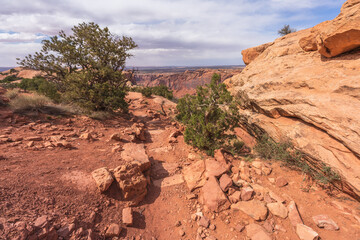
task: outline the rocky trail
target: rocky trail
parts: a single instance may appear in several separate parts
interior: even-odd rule
[[[173,120],[175,104],[160,97],[143,98],[140,93],[129,93],[128,98],[131,102],[129,115],[101,121],[82,116],[70,117],[37,116],[27,117],[14,114],[7,107],[0,108],[0,239],[163,239],[251,239],[255,240],[278,239],[331,239],[360,239],[360,203],[333,189],[324,190],[300,173],[282,166],[277,162],[258,159],[251,161],[234,157],[223,151],[217,151],[213,159],[185,144],[182,133],[184,129]],[[160,105],[164,106],[166,117],[162,111]]]

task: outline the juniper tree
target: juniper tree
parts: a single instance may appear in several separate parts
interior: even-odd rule
[[[54,82],[64,94],[65,98],[75,102],[84,107],[91,110],[112,110],[120,108],[126,111],[127,105],[124,99],[125,93],[126,80],[122,73],[125,67],[126,60],[133,55],[129,51],[137,47],[134,41],[129,37],[120,37],[111,33],[107,27],[101,29],[98,24],[91,22],[89,23],[82,23],[72,28],[72,35],[67,35],[64,31],[60,31],[58,35],[42,41],[42,49],[33,55],[30,54],[17,63],[21,66],[39,70],[46,74],[47,79]]]

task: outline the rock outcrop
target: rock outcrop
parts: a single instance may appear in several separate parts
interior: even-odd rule
[[[184,72],[164,73],[139,73],[134,76],[135,80],[135,84],[153,87],[153,86],[166,85],[170,89],[174,91],[174,96],[181,97],[187,94],[192,94],[196,92],[196,87],[202,85],[210,83],[211,78],[214,73],[219,73],[224,81],[225,80],[241,72],[241,69],[200,69],[196,70],[188,70]]]
[[[250,64],[239,74],[225,81],[233,94],[242,100],[244,109],[243,114],[247,117],[249,129],[259,128],[265,131],[276,141],[290,141],[307,156],[309,162],[318,169],[324,169],[324,163],[340,174],[343,180],[338,186],[355,198],[360,199],[360,117],[358,109],[360,109],[360,80],[359,76],[360,56],[360,39],[359,35],[360,27],[360,0],[349,0],[343,6],[340,13],[334,20],[324,22],[312,28],[299,31],[277,39],[266,47],[261,45],[258,57],[253,58],[253,50],[243,51],[244,57]]]

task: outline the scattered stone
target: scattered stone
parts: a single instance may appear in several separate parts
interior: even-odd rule
[[[108,227],[106,231],[105,236],[106,237],[110,238],[117,237],[119,236],[122,230],[122,228],[117,224],[114,223],[112,224]]]
[[[271,174],[272,170],[270,167],[268,167],[264,166],[263,168],[262,166],[262,170],[261,168],[263,175],[267,176]]]
[[[288,216],[288,211],[286,207],[281,203],[277,202],[273,203],[268,203],[267,206],[270,212],[274,215],[280,217],[284,219]]]
[[[182,225],[181,221],[177,221],[175,224],[175,227],[178,227]]]
[[[29,141],[31,142],[28,142],[27,146],[29,147],[33,147],[34,145],[34,141]]]
[[[141,171],[145,171],[149,169],[151,165],[151,164],[147,155],[145,151],[144,144],[129,143],[125,143],[123,147],[123,150],[121,154],[121,158],[126,161],[131,162],[136,162],[139,166],[141,170]]]
[[[242,232],[245,228],[245,226],[241,224],[237,224],[235,227],[235,230],[239,232]]]
[[[235,191],[234,193],[229,196],[229,199],[231,203],[236,203],[241,200],[241,192],[239,191]]]
[[[186,197],[186,199],[190,200],[193,199],[197,199],[197,194],[191,193],[192,194],[188,194]]]
[[[112,175],[107,168],[103,167],[105,168],[100,168],[95,170],[92,172],[92,176],[94,179],[100,192],[105,192],[111,185],[114,179],[113,179]]]
[[[284,203],[285,201],[285,199],[284,199],[278,195],[271,191],[268,191],[269,196],[277,202]]]
[[[219,212],[221,211],[229,208],[230,204],[221,188],[220,187],[216,178],[214,177],[209,177],[209,178],[202,188],[202,194],[203,192],[202,199],[203,203],[205,204],[210,211]]]
[[[92,135],[90,134],[92,133],[84,133],[80,135],[80,139],[91,140],[93,140],[94,139]]]
[[[301,240],[318,240],[319,238],[319,236],[317,232],[316,232],[311,228],[305,225],[301,224],[297,224],[296,228],[296,232],[297,234]]]
[[[227,166],[224,164],[220,162],[216,161],[212,159],[207,159],[205,160],[206,172],[206,176],[209,177],[213,176],[218,177],[222,175],[223,174],[228,171]]]
[[[43,228],[47,226],[48,224],[48,216],[44,215],[36,219],[33,226],[36,228]]]
[[[313,220],[319,228],[323,228],[327,230],[330,230],[335,231],[339,230],[339,226],[327,215],[317,215],[312,217]]]
[[[177,143],[178,142],[176,138],[174,137],[170,137],[172,138],[169,138],[168,142],[171,143]]]
[[[54,145],[50,142],[48,141],[44,143],[44,147],[49,148],[49,147],[53,147]]]
[[[274,229],[277,231],[280,231],[286,233],[287,232],[285,228],[283,226],[279,225],[275,225]]]
[[[193,161],[194,160],[198,158],[196,154],[192,153],[189,153],[188,155],[188,159]]]
[[[75,229],[75,224],[71,223],[73,224],[67,224],[59,229],[58,231],[57,229],[57,233],[60,237],[67,238]]]
[[[123,148],[119,145],[114,147],[113,147],[111,151],[112,151],[112,153],[120,152],[119,151]]]
[[[210,224],[209,229],[211,230],[215,230],[216,229],[216,225],[212,224]]]
[[[253,223],[246,226],[246,228],[247,236],[252,240],[271,240],[271,238],[264,228],[261,226],[257,224]]]
[[[109,141],[113,140],[116,141],[121,141],[121,137],[119,133],[115,133],[111,135]]]
[[[186,234],[184,230],[180,229],[182,230],[179,230],[179,235],[181,236],[185,236],[185,234]]]
[[[205,170],[205,162],[202,160],[198,160],[200,161],[195,162],[188,166],[183,169],[183,172],[184,178],[190,191],[192,191],[195,189],[203,186],[206,180],[204,176]]]
[[[272,219],[265,221],[262,226],[263,226],[266,231],[270,233],[272,233],[274,229],[274,223],[273,219]]]
[[[241,189],[241,200],[243,201],[247,201],[251,200],[254,193],[254,190],[250,187],[245,187]]]
[[[280,178],[279,176],[276,180],[276,186],[279,187],[283,187],[287,185],[288,183],[288,182],[285,178],[280,176]]]
[[[214,157],[216,161],[221,163],[225,166],[229,165],[228,164],[226,158],[224,157],[223,150],[221,149],[217,149],[216,151],[215,149],[214,156]]]
[[[33,136],[25,138],[26,141],[41,141],[44,139],[40,136]]]
[[[263,165],[263,163],[261,161],[257,160],[253,161],[251,164],[254,168],[258,169],[262,169]]]
[[[223,174],[220,178],[219,180],[221,189],[225,192],[229,190],[228,189],[232,186],[232,180],[227,174]]]
[[[131,207],[126,207],[128,208],[124,208],[122,212],[122,220],[123,224],[125,224],[127,226],[131,226],[133,223],[133,212]]]
[[[303,222],[299,213],[295,202],[293,201],[291,201],[288,206],[288,216],[292,225],[296,228],[298,224],[303,224]]]
[[[143,200],[147,193],[147,181],[145,177],[140,169],[139,165],[136,163],[126,163],[126,164],[119,166],[113,170],[113,174],[115,178],[118,183],[123,195],[124,200],[130,201],[130,204],[135,205],[139,203],[139,202]]]
[[[198,225],[203,227],[208,228],[210,224],[210,221],[204,216],[202,217],[201,217],[198,223]]]
[[[136,139],[137,139],[141,141],[146,141],[145,128],[143,124],[134,123],[132,126],[133,133]]]
[[[178,136],[182,135],[182,132],[178,130],[173,132],[169,135],[169,139],[174,138],[176,139]]]
[[[66,141],[60,141],[56,143],[57,148],[58,147],[62,147],[70,149],[73,148],[72,144]]]
[[[240,210],[250,216],[254,219],[258,221],[262,221],[265,220],[268,214],[268,210],[265,205],[265,204],[258,200],[252,200],[250,201],[241,201],[235,204],[232,204],[231,207],[233,209]]]

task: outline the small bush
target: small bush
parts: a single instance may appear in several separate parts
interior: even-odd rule
[[[173,100],[173,91],[169,90],[167,86],[163,85],[159,85],[161,86],[149,87],[143,87],[139,86],[133,87],[130,89],[131,91],[143,93],[141,94],[146,97],[151,97],[149,96],[154,95],[161,96],[170,100]]]
[[[18,78],[14,75],[11,75],[4,78],[4,79],[0,81],[2,83],[9,83],[20,79]]]
[[[13,68],[11,69],[10,70],[10,74],[13,74],[19,72],[19,71]]]
[[[0,86],[6,89],[10,89],[19,88],[19,84],[17,83],[9,82],[11,83],[0,83]]]
[[[59,103],[61,99],[61,97],[55,85],[52,83],[41,77],[34,77],[36,78],[28,79],[23,79],[19,85],[19,87],[25,90],[34,91],[35,91],[40,94],[44,95],[49,98],[53,100],[54,102]]]
[[[203,87],[201,86],[198,87],[196,96],[185,95],[185,97],[180,99],[177,105],[178,115],[176,116],[177,120],[185,124],[186,128],[184,136],[186,142],[196,147],[205,151],[209,155],[214,155],[214,150],[225,146],[229,139],[235,138],[233,134],[227,134],[228,130],[233,130],[238,124],[240,116],[239,117],[237,106],[229,92],[227,90],[225,84],[220,83],[220,75],[214,73],[210,84]]]
[[[143,96],[148,98],[151,97],[152,93],[152,89],[149,87],[145,87],[140,90]]]
[[[12,99],[16,98],[19,94],[19,89],[11,89],[13,90],[8,90],[5,94],[5,96],[11,100]]]

